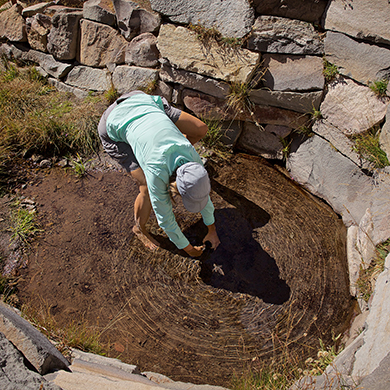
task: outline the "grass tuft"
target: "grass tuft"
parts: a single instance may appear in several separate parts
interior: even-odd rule
[[[390,252],[390,238],[384,242],[376,247],[376,255],[367,269],[362,268],[361,266],[359,278],[357,282],[357,287],[359,292],[359,296],[364,300],[368,302],[374,290],[375,282],[380,273],[383,272],[385,264],[385,260],[387,256]]]
[[[46,158],[73,155],[87,156],[96,153],[100,148],[100,143],[97,132],[97,128],[101,115],[107,106],[107,102],[103,96],[88,97],[84,101],[76,100],[73,95],[59,92],[49,85],[34,67],[20,68],[11,63],[7,63],[4,71],[0,71],[0,129],[0,172],[7,172],[7,165],[11,158],[28,157],[34,154],[39,154]]]
[[[383,168],[390,165],[385,151],[380,148],[379,138],[380,134],[380,130],[378,126],[377,126],[370,129],[366,132],[351,137],[354,142],[353,150],[359,154],[363,158],[368,161],[372,164],[373,168]]]
[[[19,239],[25,244],[29,244],[31,240],[42,232],[43,230],[38,227],[36,220],[36,214],[35,210],[30,210],[21,206],[20,202],[16,201],[13,205],[11,212],[11,221],[12,225],[10,229],[12,233],[11,242]]]
[[[333,81],[337,76],[339,73],[338,67],[335,65],[329,62],[325,59],[323,59],[323,74],[325,78],[326,81],[329,82]]]
[[[89,352],[102,355],[103,353],[103,347],[100,341],[100,333],[96,328],[89,326],[85,320],[78,322],[73,320],[63,327],[59,325],[51,312],[51,308],[46,304],[42,303],[40,309],[35,309],[30,305],[23,305],[21,308],[22,315],[48,338],[56,343],[57,349],[66,356],[70,358],[70,352],[71,348],[75,348],[85,352]]]
[[[387,94],[387,89],[389,81],[390,80],[385,79],[381,79],[373,82],[369,85],[372,91],[379,97],[385,97]]]

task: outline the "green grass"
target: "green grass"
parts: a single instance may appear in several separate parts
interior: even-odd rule
[[[357,282],[357,287],[359,292],[359,296],[367,302],[368,302],[373,292],[376,280],[380,273],[383,272],[385,264],[385,260],[387,256],[390,252],[390,238],[384,242],[376,247],[376,255],[367,269],[361,268],[359,278]]]
[[[379,141],[380,131],[379,127],[374,127],[364,133],[360,134],[351,137],[354,143],[353,150],[359,154],[362,158],[368,161],[372,164],[373,168],[383,168],[389,165],[389,162],[387,157],[386,152],[381,149]]]
[[[97,125],[103,112],[109,103],[103,96],[88,97],[83,101],[76,100],[73,95],[59,92],[46,83],[45,79],[41,77],[34,67],[19,68],[14,63],[6,63],[6,71],[0,71],[0,127],[0,174],[7,172],[10,161],[23,157],[28,157],[35,153],[47,158],[74,155],[89,156],[101,149],[97,131]]]
[[[86,163],[90,161],[91,160],[84,161],[80,155],[78,153],[76,159],[70,159],[71,165],[74,172],[79,178],[84,177],[87,173],[86,167]]]
[[[223,133],[222,126],[220,122],[216,120],[211,120],[203,119],[203,120],[206,124],[208,126],[208,130],[205,136],[202,138],[201,143],[204,146],[211,149],[222,149],[224,146],[221,140]]]
[[[323,74],[325,78],[326,81],[329,82],[333,81],[337,76],[339,73],[337,66],[329,62],[325,59],[323,61]]]
[[[390,80],[383,79],[372,82],[370,85],[369,85],[372,91],[379,97],[385,97],[387,94],[387,89],[389,81]]]
[[[10,231],[12,232],[11,241],[16,241],[14,240],[20,239],[23,243],[28,244],[31,240],[43,231],[38,227],[36,220],[36,213],[34,210],[30,210],[21,206],[19,201],[16,201],[13,205],[11,209],[11,224]]]
[[[70,320],[68,324],[61,326],[58,324],[51,312],[51,308],[46,304],[42,303],[40,308],[36,309],[29,305],[25,304],[21,308],[22,315],[46,336],[55,342],[58,350],[66,356],[70,356],[70,349],[75,348],[85,352],[104,355],[103,346],[100,341],[101,335],[100,331],[96,327],[92,327],[88,325],[87,321],[83,320],[80,321]]]

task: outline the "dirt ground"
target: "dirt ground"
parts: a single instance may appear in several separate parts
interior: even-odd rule
[[[38,308],[45,304],[59,323],[64,326],[73,321],[86,321],[100,332],[108,355],[139,366],[140,370],[157,372],[179,381],[230,386],[233,373],[239,373],[247,367],[282,357],[287,350],[303,357],[317,352],[319,338],[329,342],[333,333],[337,334],[345,330],[352,312],[352,303],[349,293],[345,247],[346,231],[340,219],[326,205],[309,195],[277,169],[261,159],[237,154],[231,161],[209,162],[208,169],[212,178],[212,197],[221,245],[216,251],[206,250],[200,259],[191,259],[172,245],[152,217],[149,228],[162,247],[154,253],[148,252],[133,235],[133,202],[137,193],[136,185],[129,176],[100,162],[80,180],[71,171],[60,168],[34,171],[19,194],[36,201],[40,225],[45,232],[35,242],[24,264],[18,271],[21,278],[18,287],[19,301]],[[200,215],[187,213],[179,202],[174,209],[178,222],[192,244],[200,244],[205,231]]]

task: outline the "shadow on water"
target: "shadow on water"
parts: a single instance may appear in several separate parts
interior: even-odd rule
[[[205,283],[214,287],[224,289],[236,293],[244,293],[259,297],[266,303],[275,304],[281,304],[288,300],[290,295],[290,289],[286,282],[279,277],[279,270],[274,259],[269,255],[253,237],[254,229],[264,226],[270,220],[270,215],[257,205],[236,192],[214,181],[212,181],[212,189],[234,208],[217,209],[215,213],[216,223],[221,244],[216,250],[206,250],[201,258],[201,271],[200,276]],[[188,237],[201,230],[202,221],[200,221],[185,232]]]

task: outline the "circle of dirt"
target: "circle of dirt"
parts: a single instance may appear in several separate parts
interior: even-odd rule
[[[55,169],[37,177],[20,193],[35,200],[44,234],[37,240],[28,257],[28,266],[20,271],[24,280],[19,287],[19,300],[34,307],[46,306],[59,324],[65,326],[73,321],[86,321],[100,333],[109,355],[139,366],[142,371],[159,372],[175,380],[230,386],[233,374],[256,362],[282,358],[286,352],[304,357],[318,348],[318,339],[328,342],[345,328],[352,310],[348,283],[345,246],[346,232],[341,220],[330,208],[303,190],[278,170],[260,158],[238,155],[227,162],[208,164],[212,183],[212,197],[221,245],[216,251],[206,250],[200,259],[190,259],[170,242],[152,217],[148,228],[162,246],[155,252],[148,252],[133,235],[133,204],[138,188],[127,174],[113,170],[101,172],[94,170],[81,180],[67,172]],[[206,230],[198,214],[187,213],[179,201],[175,207],[175,215],[180,226],[193,244],[200,244]]]

